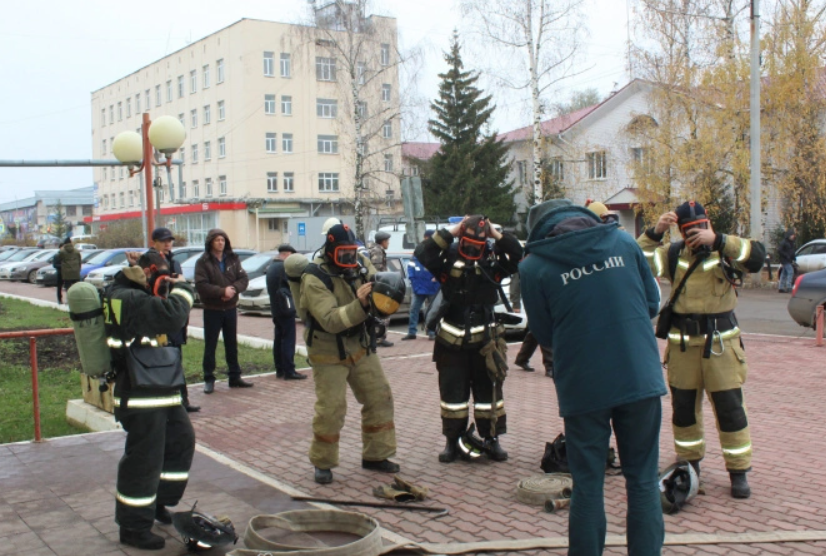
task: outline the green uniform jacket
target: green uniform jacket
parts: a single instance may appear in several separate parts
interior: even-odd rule
[[[121,341],[146,338],[155,339],[163,335],[172,335],[180,331],[186,323],[194,300],[194,292],[191,286],[184,282],[177,282],[166,299],[152,296],[144,285],[136,281],[144,271],[138,267],[129,267],[116,275],[114,283],[107,293],[107,303],[111,303],[112,310],[119,324],[116,336]],[[114,349],[113,353],[117,375],[115,396],[148,397],[170,395],[170,389],[152,390],[148,389],[132,392],[125,366],[120,355],[120,350]],[[108,310],[104,309],[104,316],[108,324],[114,324],[109,321]],[[180,388],[174,388],[171,393],[178,393]],[[160,338],[158,343],[165,344],[164,338]]]
[[[81,255],[74,247],[72,243],[68,243],[60,248],[58,255],[60,266],[61,278],[64,280],[80,280],[81,260]]]
[[[368,309],[362,306],[349,282],[342,277],[337,268],[328,261],[326,257],[316,257],[313,262],[330,275],[333,285],[332,293],[319,278],[306,271],[302,276],[299,307],[302,321],[307,312],[319,326],[314,328],[310,339],[310,327],[305,328],[304,336],[311,364],[337,364],[340,360],[336,334],[354,332],[342,338],[346,356],[356,360],[366,353],[367,344],[363,324],[368,318]],[[366,275],[360,275],[352,282],[356,290],[370,279],[377,271],[366,256],[359,254],[360,262],[368,271]]]

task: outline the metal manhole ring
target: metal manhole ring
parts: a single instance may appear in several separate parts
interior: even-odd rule
[[[520,480],[517,486],[516,495],[518,500],[526,504],[537,506],[543,506],[547,500],[551,500],[563,498],[570,498],[570,494],[573,486],[573,482],[570,474],[556,473],[552,473],[533,476]]]

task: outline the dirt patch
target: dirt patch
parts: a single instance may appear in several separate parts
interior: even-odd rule
[[[60,336],[50,336],[37,338],[38,369],[50,368],[68,371],[80,368],[80,362],[74,335],[62,335]],[[19,339],[0,340],[0,358],[6,365],[30,367],[29,339],[24,338]],[[14,329],[0,328],[2,332],[16,331]]]

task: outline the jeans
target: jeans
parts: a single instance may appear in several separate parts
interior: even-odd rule
[[[627,532],[628,552],[630,556],[660,555],[664,539],[664,524],[658,484],[659,435],[662,415],[661,397],[653,397],[608,409],[564,418],[567,454],[574,485],[569,517],[569,556],[598,556],[604,552],[606,525],[604,505],[604,477],[612,423],[626,484],[627,502]]]
[[[294,362],[296,337],[296,325],[295,318],[291,317],[285,318],[279,318],[273,317],[274,327],[273,358],[277,376],[289,376],[296,373]]]
[[[425,302],[430,306],[436,294],[427,295],[417,294],[413,291],[410,308],[408,334],[416,336],[420,313]]]
[[[61,274],[58,268],[57,273],[57,283],[56,288],[57,300],[59,304],[62,304],[63,282]]]
[[[779,287],[780,290],[785,290],[790,291],[792,288],[792,283],[794,275],[794,271],[792,263],[784,263],[782,266],[782,274],[780,278]]]
[[[214,372],[216,365],[215,356],[219,335],[223,333],[225,352],[225,358],[228,368],[229,380],[240,378],[241,370],[238,361],[237,336],[237,312],[236,308],[225,310],[203,309],[205,346],[203,360],[204,382],[215,382]]]

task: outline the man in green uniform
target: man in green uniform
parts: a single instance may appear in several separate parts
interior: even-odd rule
[[[673,307],[673,316],[665,355],[673,409],[672,421],[677,457],[690,462],[699,475],[701,460],[705,454],[702,406],[703,390],[707,392],[714,409],[725,463],[730,475],[733,498],[748,498],[751,492],[745,475],[751,468],[752,445],[742,387],[746,380],[747,368],[744,350],[734,311],[737,300],[732,278],[737,278],[744,273],[761,271],[766,250],[760,242],[721,233],[715,233],[702,206],[694,201],[687,201],[674,211],[663,214],[655,225],[637,239],[655,276],[670,278],[673,292],[686,280]],[[665,232],[674,224],[678,225],[684,241],[667,247],[659,246]]]
[[[105,295],[104,317],[116,375],[114,395],[115,416],[127,433],[125,451],[118,468],[115,521],[120,525],[120,543],[147,550],[160,550],[165,546],[164,538],[151,532],[152,522],[173,523],[166,506],[176,506],[184,493],[195,448],[195,434],[181,399],[182,372],[176,374],[174,367],[180,368],[180,350],[165,346],[167,336],[178,333],[185,324],[194,301],[194,292],[183,277],[172,278],[167,261],[157,251],[141,256],[138,266],[129,266],[116,275],[114,283]],[[173,365],[152,368],[152,386],[140,384],[135,371],[130,369],[127,360],[139,356],[144,360],[169,357]],[[157,352],[155,357],[147,351]]]
[[[313,423],[313,436],[309,457],[315,468],[315,482],[323,484],[333,481],[332,468],[339,464],[339,437],[346,415],[346,385],[350,385],[356,398],[362,405],[362,468],[391,473],[397,473],[401,467],[387,459],[396,453],[393,395],[378,358],[369,348],[367,325],[370,320],[370,296],[375,269],[367,257],[360,255],[356,244],[347,226],[338,223],[328,230],[323,254],[309,265],[302,276],[298,308],[301,320],[308,323],[304,335],[314,379],[317,398]]]

